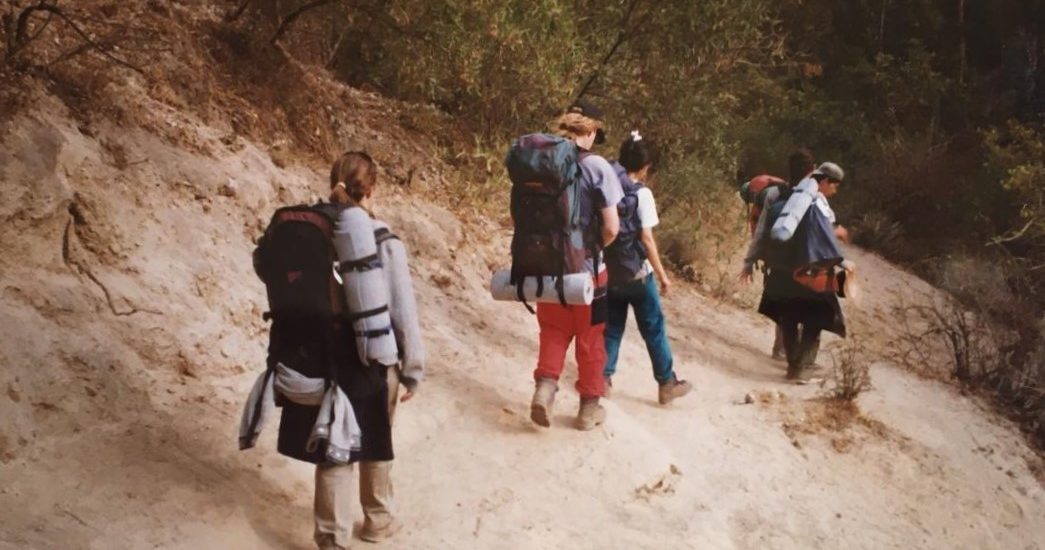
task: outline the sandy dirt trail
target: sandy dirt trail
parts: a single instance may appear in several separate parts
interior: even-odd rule
[[[681,284],[665,301],[677,371],[697,387],[690,396],[668,407],[659,407],[646,353],[634,325],[629,326],[605,426],[583,434],[570,427],[577,408],[572,359],[562,382],[551,429],[538,429],[527,418],[536,348],[536,321],[521,305],[494,303],[485,290],[491,268],[506,262],[507,232],[487,220],[465,220],[415,194],[389,188],[377,208],[409,247],[430,359],[428,378],[416,399],[402,406],[397,416],[395,482],[404,531],[380,548],[900,548],[955,548],[1041,549],[1045,544],[1045,493],[1028,466],[1037,460],[1014,428],[948,387],[878,363],[872,369],[874,389],[858,400],[870,420],[839,432],[809,428],[819,387],[783,384],[783,365],[768,358],[772,326],[751,311],[716,302]],[[251,241],[275,205],[306,200],[322,191],[323,174],[304,166],[276,167],[262,147],[246,142],[233,151],[218,144],[218,132],[195,121],[200,142],[216,144],[210,155],[186,151],[139,129],[102,125],[87,135],[53,102],[7,126],[0,138],[0,237],[3,241],[0,323],[0,548],[91,548],[310,548],[312,467],[276,455],[273,422],[255,450],[237,452],[235,434],[242,401],[264,361],[263,289],[250,270]],[[875,335],[887,332],[892,285],[925,285],[870,254],[852,251],[867,281],[864,309],[851,312],[854,332],[881,346]],[[128,157],[150,162],[119,168],[111,156],[116,142]]]

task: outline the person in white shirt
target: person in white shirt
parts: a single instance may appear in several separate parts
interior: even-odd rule
[[[662,263],[652,229],[659,223],[653,194],[649,187],[643,184],[654,161],[653,149],[638,131],[633,131],[621,146],[619,160],[614,165],[625,195],[617,207],[620,227],[616,241],[605,250],[607,269],[609,273],[608,304],[608,317],[605,331],[606,363],[603,373],[606,380],[607,395],[612,387],[612,377],[616,370],[620,346],[626,324],[629,306],[634,309],[638,326],[651,360],[654,377],[658,384],[658,401],[664,405],[691,392],[691,383],[679,379],[674,371],[672,353],[666,336],[665,321],[659,298],[660,293],[666,294],[671,287],[671,282]]]

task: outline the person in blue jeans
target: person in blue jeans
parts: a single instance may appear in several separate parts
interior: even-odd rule
[[[665,405],[691,391],[691,383],[679,379],[674,371],[672,354],[666,333],[664,316],[661,306],[659,295],[668,293],[671,283],[661,261],[652,230],[659,222],[653,195],[650,189],[644,182],[655,159],[655,152],[650,143],[635,129],[621,146],[618,161],[613,163],[625,194],[624,198],[618,205],[620,225],[617,239],[605,251],[606,263],[609,274],[608,303],[608,318],[604,335],[607,359],[603,374],[606,380],[606,395],[609,396],[612,386],[612,377],[616,371],[620,346],[627,320],[629,306],[634,310],[640,332],[645,342],[652,364],[653,374],[659,386],[658,399],[660,404]]]

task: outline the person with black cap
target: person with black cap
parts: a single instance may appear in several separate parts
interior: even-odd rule
[[[567,114],[572,113],[578,114],[596,121],[597,123],[593,145],[600,145],[606,142],[606,135],[601,121],[603,117],[602,111],[589,102],[582,99],[577,99],[566,111]]]
[[[540,331],[538,364],[534,373],[535,390],[531,404],[531,420],[541,426],[550,427],[551,410],[570,343],[575,340],[575,351],[578,368],[578,378],[575,386],[580,396],[580,405],[575,426],[581,430],[590,430],[605,421],[606,411],[599,401],[605,391],[603,373],[606,357],[604,334],[607,316],[606,287],[608,278],[601,251],[615,239],[619,228],[617,204],[623,197],[623,191],[615,171],[606,159],[589,151],[594,144],[606,141],[601,118],[601,111],[586,101],[578,100],[567,108],[552,124],[552,130],[559,135],[574,141],[581,151],[579,158],[581,177],[578,194],[580,229],[586,252],[586,270],[594,277],[596,285],[595,297],[591,305],[564,305],[557,303],[538,303],[536,311]]]

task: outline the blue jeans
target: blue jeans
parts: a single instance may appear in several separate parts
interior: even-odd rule
[[[666,336],[665,321],[660,302],[657,284],[652,273],[644,279],[613,287],[608,290],[608,318],[604,335],[607,359],[604,369],[604,376],[609,377],[615,373],[622,339],[627,321],[629,305],[634,308],[639,330],[645,342],[651,360],[654,377],[659,384],[671,382],[674,378],[672,353]]]

